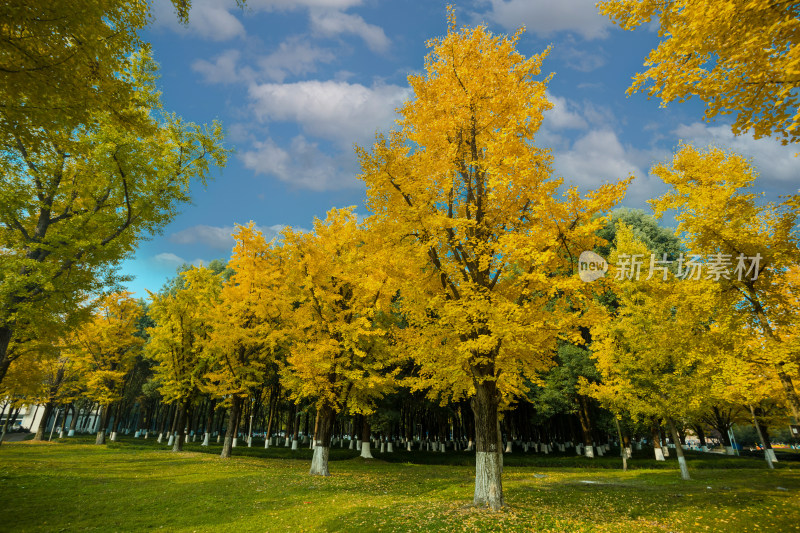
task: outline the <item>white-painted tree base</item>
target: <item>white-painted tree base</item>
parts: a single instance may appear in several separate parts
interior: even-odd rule
[[[662,449],[664,457],[669,457],[669,448],[666,446],[662,446]]]
[[[665,461],[665,458],[662,447],[657,447],[655,448],[654,449],[655,459],[658,461]]]
[[[632,457],[632,450],[630,446],[625,448],[625,454],[626,458],[631,459]]]
[[[291,450],[297,450],[298,448],[298,440],[294,439],[292,439],[291,444]]]
[[[586,446],[585,449],[585,456],[588,458],[594,458],[594,447],[592,446]]]
[[[505,451],[505,453],[512,453],[512,441],[509,440],[507,443]]]
[[[349,449],[353,450],[354,448],[355,442],[352,440],[350,440]]]
[[[328,464],[329,448],[317,444],[314,449],[310,471],[311,475],[329,476]]]
[[[210,442],[210,434],[209,432],[205,432],[203,441],[201,444],[201,446],[209,446]]]
[[[684,480],[691,480],[685,458],[686,457],[678,456],[678,460],[681,474],[681,478]]]
[[[393,453],[393,443],[391,442],[390,441],[387,445],[387,453]]]
[[[252,447],[252,436],[248,436],[247,441],[247,448]]]
[[[219,433],[216,438],[216,442],[219,443],[220,443],[221,439],[221,435]]]
[[[232,448],[233,448],[237,447],[238,441],[238,437],[234,437],[232,440]]]
[[[361,445],[361,457],[367,459],[372,459],[374,458],[371,453],[370,445],[370,441],[364,441]]]
[[[157,439],[157,443],[161,443],[163,438],[163,433],[159,433],[159,435]]]
[[[597,447],[597,453],[600,457],[604,456],[604,445],[603,447],[602,445]]]
[[[444,453],[446,450],[446,444],[444,443],[440,443],[439,447],[439,451],[442,453]]]
[[[495,510],[500,509],[503,505],[503,497],[501,473],[502,473],[502,453],[498,452],[476,452],[476,473],[474,498],[473,503],[477,506],[487,506]]]
[[[777,462],[777,459],[775,454],[774,449],[770,448],[771,449],[767,449],[765,453],[769,456],[772,462]]]
[[[75,431],[74,429],[70,429],[68,432],[68,437],[73,437],[75,435]]]
[[[170,435],[167,444],[167,446],[172,446],[174,442],[174,435]]]
[[[140,431],[137,430],[134,434],[134,438],[139,438],[140,436]]]
[[[382,440],[381,442],[380,447],[380,453],[385,453],[385,444]]]
[[[412,443],[411,441],[407,441],[406,446],[407,446],[406,449],[409,453],[410,452],[412,451]]]
[[[473,439],[470,439],[467,446],[466,451],[470,451],[469,452],[473,451],[473,448],[474,444],[472,440]]]

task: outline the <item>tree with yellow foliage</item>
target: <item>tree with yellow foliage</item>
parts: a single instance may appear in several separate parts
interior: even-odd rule
[[[132,298],[130,292],[116,292],[101,298],[97,303],[97,308],[90,321],[75,331],[70,341],[71,347],[65,353],[73,361],[81,374],[86,397],[101,405],[100,423],[95,444],[104,444],[106,428],[109,420],[111,405],[121,399],[126,380],[135,363],[136,357],[145,342],[137,333],[138,322],[143,313],[142,307]],[[112,441],[116,439],[115,431],[111,436]],[[117,409],[116,420],[118,421],[120,413]]]
[[[623,29],[630,30],[649,25],[654,19],[658,21],[660,42],[650,53],[645,63],[646,71],[635,76],[628,93],[642,91],[661,99],[663,106],[675,100],[683,101],[696,96],[706,103],[705,119],[710,120],[719,115],[735,113],[737,117],[731,127],[736,135],[752,130],[755,138],[776,135],[786,144],[800,141],[800,111],[798,97],[800,85],[800,9],[795,2],[767,0],[607,0],[599,3],[601,13],[608,16]]]
[[[166,403],[177,403],[176,430],[172,451],[182,451],[187,410],[198,393],[205,368],[201,356],[202,344],[209,330],[207,314],[218,299],[221,283],[220,277],[207,268],[195,267],[180,274],[183,281],[170,290],[158,294],[150,293],[151,303],[149,313],[155,325],[147,330],[150,337],[145,349],[146,355],[155,361],[154,374],[160,385],[160,391]]]
[[[474,504],[498,509],[503,505],[501,474],[502,452],[498,415],[510,398],[525,391],[525,381],[549,366],[559,338],[581,343],[577,328],[593,319],[582,311],[591,305],[586,286],[572,271],[580,251],[594,249],[603,219],[594,215],[610,208],[622,197],[627,183],[606,184],[582,198],[574,187],[558,194],[563,180],[552,178],[550,151],[535,145],[535,135],[550,105],[545,96],[546,80],[536,80],[547,52],[526,59],[515,49],[520,36],[493,35],[484,27],[458,29],[451,9],[447,36],[429,41],[424,74],[408,77],[415,96],[400,109],[399,129],[387,138],[380,136],[370,152],[359,148],[362,176],[367,186],[368,206],[376,216],[375,228],[397,259],[393,275],[401,282],[401,307],[409,323],[407,349],[421,369],[418,385],[446,398],[471,398],[476,434],[476,472]]]
[[[375,401],[393,390],[395,371],[391,369],[394,359],[388,338],[389,308],[393,292],[382,269],[382,254],[374,245],[374,234],[359,224],[352,209],[331,209],[324,221],[315,220],[313,233],[284,230],[284,241],[280,251],[285,266],[288,303],[293,310],[288,323],[291,340],[282,377],[293,398],[314,400],[318,412],[313,459],[310,474],[328,476],[328,456],[335,417],[344,411],[356,414],[369,414],[374,411]],[[368,438],[362,444],[363,456],[371,457]]]
[[[744,157],[712,147],[702,151],[684,144],[671,162],[654,166],[651,172],[663,180],[670,188],[664,196],[651,202],[657,215],[676,209],[678,225],[676,233],[682,235],[689,253],[707,257],[707,269],[715,268],[719,273],[717,281],[730,304],[729,312],[745,313],[747,333],[756,340],[752,359],[777,376],[783,388],[786,402],[795,420],[800,420],[800,400],[793,381],[799,378],[800,353],[797,349],[798,319],[797,294],[800,251],[797,226],[798,209],[792,198],[780,203],[759,204],[757,195],[747,191],[755,179],[755,171]]]
[[[642,242],[635,238],[631,228],[620,223],[616,233],[617,244],[608,261],[619,266],[610,270],[615,277],[616,305],[608,319],[599,321],[592,327],[592,350],[602,382],[583,385],[590,394],[615,411],[628,411],[634,419],[650,421],[665,418],[675,444],[683,480],[690,478],[674,422],[701,411],[710,395],[708,390],[711,379],[718,371],[714,363],[717,354],[714,348],[716,341],[712,328],[718,298],[714,298],[717,288],[712,280],[678,279],[660,257],[656,268],[637,275],[633,269],[637,262],[649,263],[653,255]],[[663,460],[662,449],[654,447],[656,458]]]
[[[225,398],[222,405],[231,407],[221,457],[230,457],[242,402],[264,384],[268,377],[277,373],[275,353],[279,348],[283,334],[281,322],[286,309],[282,304],[282,294],[286,288],[278,256],[260,232],[252,224],[239,227],[235,235],[236,243],[228,267],[235,273],[223,286],[218,298],[208,310],[208,335],[203,342],[203,357],[206,369],[203,378],[202,389],[218,398]]]

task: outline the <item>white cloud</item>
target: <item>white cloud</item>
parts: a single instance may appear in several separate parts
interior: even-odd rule
[[[575,104],[563,97],[556,96],[548,92],[546,96],[549,101],[553,103],[553,108],[544,113],[544,120],[543,127],[553,130],[574,129],[583,129],[587,127],[587,123],[576,108]]]
[[[295,36],[288,39],[280,44],[278,50],[258,60],[257,63],[267,79],[282,82],[288,74],[299,75],[307,74],[316,71],[316,63],[329,63],[336,59],[335,55],[329,50],[313,46],[307,40],[300,36]]]
[[[311,10],[311,20],[312,30],[317,34],[329,37],[349,33],[361,37],[370,49],[375,52],[382,52],[388,49],[390,42],[381,27],[367,23],[360,15],[347,14],[339,11],[321,10]]]
[[[196,225],[174,233],[169,236],[169,240],[174,243],[186,245],[195,244],[201,244],[213,249],[230,252],[235,244],[235,240],[233,236],[238,229],[234,226],[222,226]],[[285,226],[283,225],[275,225],[267,227],[256,226],[255,229],[261,232],[268,241],[278,236]],[[172,256],[180,260],[180,258],[171,254],[158,254],[162,256]]]
[[[594,189],[606,182],[616,182],[633,174],[635,178],[629,187],[624,201],[625,205],[636,207],[647,208],[646,201],[662,193],[666,188],[660,180],[650,175],[648,169],[654,162],[663,160],[667,152],[655,149],[649,150],[642,150],[623,145],[615,133],[608,128],[590,131],[576,140],[569,148],[554,151],[554,165],[556,173],[564,177],[565,183],[578,186],[583,191]]]
[[[183,25],[179,22],[173,5],[169,0],[156,0],[153,7],[153,11],[155,18],[155,24],[167,27],[178,33],[187,33],[194,34],[206,39],[217,41],[223,41],[245,36],[246,32],[242,24],[231,11],[240,9],[233,0],[194,0],[189,15],[189,25]]]
[[[302,135],[294,138],[289,147],[285,149],[279,146],[271,139],[253,143],[253,149],[245,152],[241,156],[245,167],[253,170],[258,174],[272,175],[282,181],[298,187],[318,191],[345,188],[357,186],[355,157],[352,153],[341,153],[335,156],[330,156],[322,152],[316,143],[309,142]]]
[[[232,83],[239,81],[240,77],[237,71],[237,65],[240,55],[240,51],[231,49],[224,52],[215,57],[212,62],[200,59],[196,60],[191,66],[193,70],[203,75],[206,82],[211,83],[221,83],[225,84]]]
[[[600,15],[595,5],[596,0],[561,0],[557,2],[522,0],[486,0],[492,8],[484,15],[489,19],[499,24],[509,31],[514,31],[524,24],[528,30],[543,36],[548,36],[560,31],[569,31],[577,33],[587,39],[606,38],[611,23],[609,19]]]
[[[190,264],[196,266],[201,266],[208,262],[200,258],[196,258],[192,261],[188,261],[175,254],[166,252],[168,253],[161,253],[156,255],[152,258],[154,262],[162,266],[172,268],[176,268],[186,264]]]
[[[774,186],[786,189],[786,193],[792,193],[797,191],[797,177],[798,159],[795,155],[799,149],[795,146],[784,146],[778,140],[771,138],[754,139],[749,133],[734,137],[729,125],[711,126],[698,122],[688,125],[682,124],[673,131],[676,137],[699,148],[703,148],[711,145],[730,150],[751,159],[759,175],[759,180]]]
[[[375,84],[371,87],[340,81],[324,81],[313,80],[286,84],[270,84],[252,85],[249,90],[253,110],[259,119],[265,121],[287,121],[299,123],[305,134],[330,140],[349,150],[354,142],[364,143],[371,142],[376,131],[390,128],[396,116],[395,111],[410,95],[410,89],[394,85]]]

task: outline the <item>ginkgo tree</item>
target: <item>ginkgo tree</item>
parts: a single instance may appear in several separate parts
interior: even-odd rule
[[[764,0],[607,0],[599,3],[600,11],[628,31],[657,21],[660,40],[658,46],[649,53],[645,63],[646,71],[635,76],[629,93],[640,91],[659,98],[664,105],[675,100],[683,101],[697,95],[706,105],[705,117],[708,121],[719,115],[736,113],[732,128],[735,135],[751,131],[755,137],[775,135],[785,143],[800,141],[800,101],[797,96],[800,85],[800,43],[796,37],[800,25],[800,10],[795,2]]]
[[[352,209],[331,209],[324,221],[315,220],[313,232],[307,233],[285,229],[280,251],[285,267],[287,305],[293,310],[287,322],[289,343],[282,380],[294,398],[314,400],[318,413],[314,451],[310,474],[328,476],[328,456],[335,417],[345,411],[355,414],[371,414],[375,408],[375,401],[394,389],[394,378],[399,367],[394,366],[395,356],[390,340],[391,315],[389,311],[393,294],[387,275],[382,269],[385,251],[375,248],[375,235],[367,228],[359,224]],[[371,457],[368,438],[362,443],[364,456]]]
[[[287,311],[281,304],[286,287],[279,257],[259,231],[251,224],[239,227],[235,237],[236,243],[228,266],[234,273],[222,288],[218,298],[207,311],[209,331],[203,343],[202,355],[206,370],[202,377],[202,389],[217,398],[224,399],[222,405],[231,407],[221,457],[230,457],[243,400],[250,396],[271,377],[277,374],[276,353],[280,349],[283,337],[282,318]]]
[[[97,433],[96,444],[105,444],[105,433],[111,411],[111,405],[120,400],[126,380],[144,343],[143,338],[137,334],[139,321],[144,311],[139,303],[131,297],[131,293],[125,291],[110,294],[99,299],[96,306],[96,310],[90,321],[75,331],[70,340],[71,347],[64,351],[81,372],[85,396],[101,406],[100,423]],[[116,440],[116,434],[112,433],[111,440]],[[116,418],[120,414],[117,409]]]
[[[635,238],[631,228],[620,222],[616,234],[616,246],[608,261],[619,266],[610,271],[615,277],[615,305],[608,318],[597,322],[592,328],[592,350],[602,382],[589,384],[584,381],[584,389],[614,411],[628,413],[636,420],[666,420],[674,442],[679,442],[675,423],[701,410],[710,395],[708,390],[711,379],[719,370],[714,363],[717,358],[714,326],[718,287],[712,279],[678,279],[663,256],[656,261],[654,254],[639,240]],[[689,473],[681,448],[676,446],[682,478],[689,479]],[[637,271],[635,265],[640,261],[654,265],[646,273]],[[657,459],[663,460],[662,450],[655,446],[654,451]],[[723,338],[728,329],[722,328]]]
[[[198,394],[205,368],[202,356],[202,344],[209,331],[208,312],[218,299],[221,288],[221,278],[206,267],[195,267],[181,273],[183,283],[159,294],[150,293],[151,302],[149,313],[155,325],[147,330],[150,336],[145,349],[146,355],[155,361],[154,374],[159,383],[161,393],[166,403],[177,403],[173,451],[182,451],[187,410]]]
[[[758,339],[758,362],[777,376],[783,388],[786,402],[795,420],[800,420],[800,399],[794,382],[798,377],[800,357],[797,347],[797,299],[793,292],[797,285],[800,251],[798,236],[796,199],[790,198],[780,203],[762,203],[757,195],[748,191],[755,179],[755,170],[743,156],[712,147],[702,150],[683,144],[670,163],[655,165],[651,171],[670,187],[667,193],[650,203],[658,216],[669,210],[675,210],[678,223],[676,233],[682,236],[689,253],[703,257],[724,272],[717,280],[725,295],[732,294],[734,311],[747,315],[748,334]]]
[[[592,321],[591,300],[585,294],[586,287],[572,271],[580,251],[594,249],[603,219],[594,215],[612,207],[623,196],[627,183],[606,184],[582,197],[574,187],[561,192],[562,180],[552,177],[550,152],[536,144],[535,135],[550,104],[545,95],[547,78],[536,80],[547,52],[526,58],[516,50],[520,35],[493,35],[484,27],[457,29],[452,8],[446,37],[429,40],[424,74],[408,77],[415,96],[400,109],[399,129],[386,137],[379,135],[371,150],[359,149],[362,179],[366,184],[369,209],[376,215],[375,227],[397,259],[393,276],[401,282],[400,302],[409,326],[405,331],[408,352],[420,367],[418,386],[446,398],[470,398],[475,420],[476,446],[475,504],[496,509],[503,505],[501,474],[502,451],[497,419],[509,398],[525,391],[525,380],[548,367],[559,338],[581,343],[577,327]]]

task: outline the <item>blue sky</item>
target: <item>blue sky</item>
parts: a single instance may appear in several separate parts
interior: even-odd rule
[[[198,185],[193,188],[193,200],[161,234],[141,244],[134,257],[123,264],[122,273],[136,277],[127,287],[141,297],[160,288],[182,262],[197,263],[231,256],[233,224],[254,221],[269,238],[286,225],[308,229],[332,207],[357,206],[358,213],[367,214],[353,145],[370,146],[376,131],[387,131],[393,126],[394,110],[410,97],[406,76],[422,71],[427,40],[446,33],[446,3],[435,0],[248,0],[244,12],[231,0],[194,0],[189,25],[179,25],[168,0],[155,0],[154,21],[142,37],[152,44],[155,60],[160,64],[162,99],[165,109],[199,124],[219,118],[227,131],[226,144],[235,151],[224,169],[217,170],[207,188]],[[700,146],[712,144],[731,149],[752,158],[759,171],[757,186],[770,199],[797,191],[795,149],[773,140],[733,137],[726,122],[702,123],[702,104],[694,101],[664,107],[640,94],[627,97],[624,92],[658,38],[653,29],[624,33],[598,14],[593,0],[477,0],[455,4],[459,25],[485,24],[495,33],[512,33],[523,24],[527,29],[517,49],[527,57],[553,46],[542,73],[554,73],[548,93],[555,106],[547,115],[536,143],[553,149],[556,173],[585,190],[635,174],[623,206],[646,208],[646,200],[664,192],[664,186],[647,172],[654,163],[666,160],[681,139]]]

